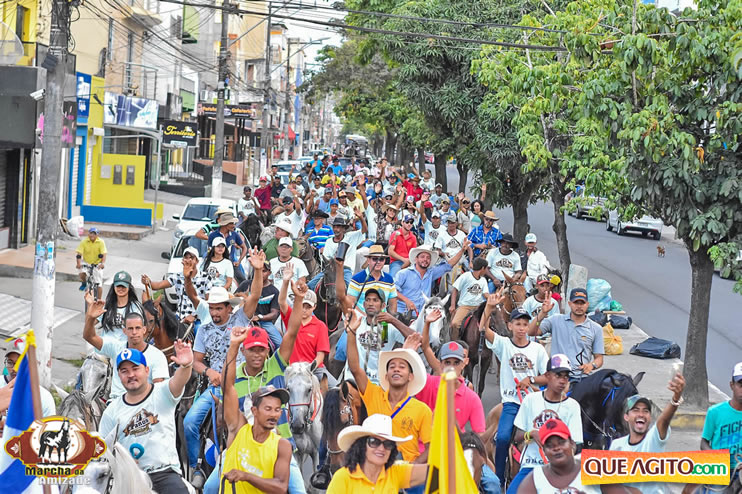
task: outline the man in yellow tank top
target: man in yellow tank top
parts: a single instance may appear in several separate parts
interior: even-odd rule
[[[253,494],[267,492],[286,492],[288,487],[289,471],[292,449],[290,442],[274,432],[281,413],[281,408],[289,401],[289,394],[287,390],[270,385],[260,388],[251,395],[254,424],[245,423],[235,432],[229,424],[228,448],[224,459],[224,473],[220,493],[225,494],[235,492],[241,494]],[[225,392],[225,420],[227,413]],[[234,492],[229,484],[235,485]],[[246,328],[233,328],[238,331]]]

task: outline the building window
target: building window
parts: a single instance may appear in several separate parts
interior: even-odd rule
[[[111,18],[109,18],[108,27],[108,35],[107,56],[108,60],[113,60],[114,40],[114,20]]]
[[[255,64],[246,62],[245,77],[246,82],[253,83],[255,82]]]
[[[20,5],[16,6],[16,30],[15,32],[18,38],[23,42],[28,41],[27,34],[26,23],[28,19],[28,9]]]

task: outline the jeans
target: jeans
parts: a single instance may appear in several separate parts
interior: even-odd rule
[[[288,494],[306,494],[306,492],[302,476],[301,470],[295,458],[292,453],[290,467],[288,489]],[[219,468],[215,468],[204,484],[203,490],[203,494],[219,494],[220,483]],[[231,489],[225,491],[231,494]],[[223,456],[222,458],[222,466],[223,464]]]
[[[500,486],[500,481],[495,474],[489,467],[486,463],[482,466],[481,481],[481,485],[483,489],[485,494],[500,494],[501,491]]]
[[[323,277],[324,273],[320,272],[311,280],[307,284],[308,288],[314,291],[318,283]],[[343,275],[346,286],[346,291],[349,286],[351,281],[352,275],[353,274],[351,268],[347,267],[344,267],[344,271]]]
[[[150,479],[156,492],[164,494],[188,493],[188,490],[181,475],[171,469],[155,472],[149,474]]]
[[[503,485],[505,477],[505,466],[512,435],[515,417],[521,405],[510,402],[505,402],[503,407],[499,422],[495,441],[496,445],[495,454],[495,461],[496,475]]]
[[[516,494],[520,484],[533,469],[534,468],[521,467],[518,473],[514,478],[509,486],[507,490],[507,494]]]
[[[347,332],[343,331],[336,344],[334,359],[338,361],[342,361],[343,362],[347,360]]]
[[[212,392],[217,396],[221,398],[221,387],[210,386],[193,402],[184,419],[184,426],[189,465],[191,468],[195,468],[198,463],[200,448],[200,434],[202,424],[213,403]]]
[[[276,350],[280,347],[282,340],[282,335],[281,333],[272,321],[260,321],[258,325],[267,331],[270,340],[274,347],[274,350]]]
[[[389,272],[390,276],[394,279],[397,272],[400,271],[404,263],[403,262],[398,260],[393,260],[395,261],[392,261],[389,268]]]

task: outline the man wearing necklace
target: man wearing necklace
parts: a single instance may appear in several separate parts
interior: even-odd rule
[[[550,419],[558,419],[567,425],[572,439],[578,445],[583,442],[580,406],[578,402],[572,398],[566,396],[571,366],[567,357],[562,354],[556,354],[549,359],[545,376],[547,381],[545,390],[531,393],[525,396],[514,422],[515,430],[514,441],[517,446],[525,440],[525,446],[522,450],[520,470],[508,488],[508,494],[513,494],[517,493],[519,485],[535,467],[543,467],[547,461],[543,453],[544,442],[539,436],[539,429]]]

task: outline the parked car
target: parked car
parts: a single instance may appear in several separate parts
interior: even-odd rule
[[[574,211],[570,211],[569,214],[581,219],[588,217],[598,220],[604,220],[607,216],[604,206],[605,202],[605,198],[594,196],[585,196],[584,192],[584,188],[580,188],[576,193],[569,193],[565,198],[566,202],[575,201],[576,203],[576,208]],[[600,211],[600,215],[598,216],[598,211]]]
[[[224,207],[231,209],[236,216],[237,214],[235,201],[228,199],[218,199],[202,197],[203,198],[193,198],[188,201],[180,215],[173,215],[173,219],[178,220],[178,223],[173,232],[172,241],[172,246],[175,246],[180,238],[187,232],[199,229],[209,222],[214,220],[218,209]]]
[[[734,276],[731,273],[727,276],[723,276],[721,271],[722,270],[718,269],[715,265],[714,270],[722,279],[729,279],[734,280]],[[742,250],[740,250],[737,257],[735,261],[738,264],[742,263]]]
[[[663,222],[656,218],[646,215],[634,220],[627,222],[622,221],[615,210],[609,212],[606,222],[606,230],[610,231],[614,231],[619,235],[623,235],[628,232],[640,232],[645,237],[650,236],[656,240],[660,240],[663,226]]]

